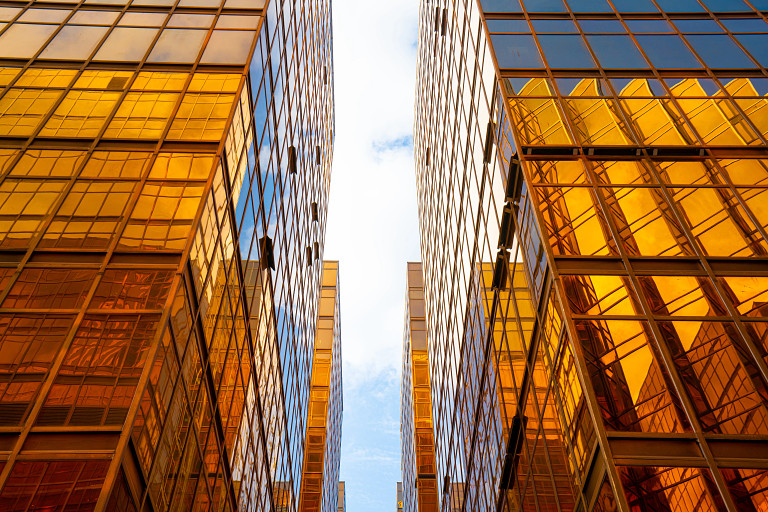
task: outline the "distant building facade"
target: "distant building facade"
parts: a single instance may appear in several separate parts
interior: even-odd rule
[[[763,510],[768,504],[768,443],[768,321],[768,193],[767,2],[734,0],[534,0],[428,1],[421,1],[414,138],[429,359],[437,495],[441,510],[490,511]],[[405,511],[421,510],[407,496],[413,486],[403,477]],[[411,467],[404,445],[403,474]]]
[[[302,478],[321,277],[334,125],[331,1],[151,0],[24,2],[8,0],[0,9],[0,510],[156,511],[177,510],[298,510]],[[335,416],[328,428],[341,427]]]

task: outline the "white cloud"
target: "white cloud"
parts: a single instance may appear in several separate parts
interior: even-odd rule
[[[350,510],[393,510],[395,505],[395,485],[400,473],[399,422],[399,385],[403,326],[406,262],[420,259],[414,168],[412,153],[413,102],[415,85],[418,2],[411,0],[372,1],[333,0],[336,135],[327,233],[324,258],[340,260],[341,314],[345,393],[341,478],[347,481],[347,502]]]

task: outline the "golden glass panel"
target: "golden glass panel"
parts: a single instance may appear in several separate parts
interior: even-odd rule
[[[40,55],[40,58],[47,59],[78,60],[84,60],[89,58],[94,50],[107,32],[109,27],[93,26],[82,26],[68,25],[63,27]]]
[[[599,97],[596,79],[583,79],[563,102],[569,115],[577,135],[580,139],[582,144],[593,145],[628,145],[634,143],[631,134],[627,133],[617,107],[611,99]]]
[[[0,37],[0,57],[7,58],[22,58],[27,59],[33,57],[58,27],[59,25],[15,23],[4,31]]]
[[[752,510],[763,511],[768,505],[768,470],[762,469],[741,469],[721,468],[720,471],[724,478],[729,490],[738,510]]]
[[[31,136],[37,127],[64,91],[54,90],[10,88],[0,100],[0,135],[7,136]]]
[[[69,21],[70,24],[87,25],[100,25],[111,26],[120,14],[118,11],[107,11],[85,10],[81,10],[76,12],[75,12]]]
[[[120,97],[120,92],[100,91],[88,91],[72,90],[66,95],[49,120],[40,132],[40,136],[79,137],[93,138],[98,135]]]
[[[654,162],[661,178],[665,183],[674,184],[697,185],[707,185],[712,184],[712,175],[717,175],[716,171],[710,167],[711,163],[708,165],[702,162],[698,162],[694,161],[690,162],[680,161],[672,162],[663,161],[659,162]]]
[[[717,256],[744,256],[768,254],[768,248],[756,231],[746,214],[729,191],[722,188],[673,188],[673,198],[687,221],[694,236],[708,255]]]
[[[137,12],[131,11],[123,14],[117,26],[157,27],[161,27],[165,22],[168,15],[162,12]]]
[[[183,89],[188,76],[188,73],[158,72],[140,72],[131,86],[131,90],[153,90],[161,92],[180,91]]]
[[[719,298],[716,289],[707,277],[700,277],[676,275],[674,276],[656,276],[650,277],[642,276],[638,277],[642,289],[654,314],[668,316],[716,316],[725,315],[725,308]]]
[[[235,98],[234,94],[206,94],[186,93],[183,98],[181,104],[168,132],[168,138],[178,140],[219,140],[223,134]]]
[[[569,307],[573,313],[581,315],[636,315],[640,310],[636,296],[629,284],[628,278],[619,276],[597,275],[589,276],[562,276]]]
[[[631,185],[654,184],[655,182],[641,162],[630,160],[625,161],[591,161],[594,170],[600,183],[609,184]]]
[[[236,74],[208,73],[194,73],[188,87],[188,91],[197,92],[236,92],[242,79],[242,75]]]
[[[50,180],[43,181],[6,179],[0,185],[0,246],[7,247],[24,247],[38,230],[57,199],[66,186],[65,182]]]
[[[658,99],[649,98],[652,94],[650,87],[645,79],[634,79],[621,91],[619,103],[624,110],[629,116],[635,130],[641,138],[643,143],[649,145],[667,145],[671,146],[692,144],[694,140],[693,135],[685,124],[679,121],[679,115],[669,102]]]
[[[108,138],[126,138],[157,139],[161,137],[172,114],[179,97],[179,93],[135,92],[129,92],[123,100],[104,134]]]
[[[13,80],[18,74],[21,70],[20,68],[4,67],[0,67],[0,87],[4,87],[10,84]]]
[[[768,185],[768,160],[756,159],[719,159],[718,162],[730,179],[736,185]]]
[[[720,510],[717,506],[715,499],[722,500],[716,492],[713,498],[711,487],[706,480],[712,480],[706,468],[627,466],[618,466],[618,470],[626,496],[632,510],[663,510],[671,512],[686,512],[695,510],[705,512],[714,512]]]
[[[680,432],[686,429],[676,407],[677,400],[671,395],[671,387],[657,362],[648,340],[649,328],[644,322],[621,320],[589,321],[576,321],[576,328],[606,428],[619,431],[663,432]]]
[[[134,74],[131,72],[113,71],[97,70],[85,70],[77,79],[73,87],[80,89],[120,90],[124,90],[127,83]]]
[[[523,87],[519,95],[509,101],[510,112],[519,136],[518,144],[544,145],[571,144],[573,143],[566,127],[563,114],[560,110],[554,98],[554,92],[546,79],[540,78],[533,78]]]
[[[161,153],[157,155],[149,174],[149,178],[158,179],[207,180],[212,170],[215,157],[214,155],[185,153]]]
[[[72,69],[28,68],[18,80],[15,85],[21,87],[59,88],[67,87],[71,82],[72,78],[76,77],[77,71]]]
[[[93,60],[100,61],[137,62],[143,59],[153,42],[159,30],[154,28],[116,27],[102,45]]]
[[[16,20],[21,22],[52,23],[59,23],[65,20],[72,11],[69,9],[53,9],[33,8],[29,8]]]
[[[86,152],[82,151],[50,150],[26,150],[9,174],[12,176],[23,177],[70,177],[79,169],[86,156]]]
[[[742,277],[731,276],[719,278],[734,305],[738,311],[740,315],[755,317],[768,317],[768,277]]]
[[[583,163],[579,160],[561,160],[557,161],[527,161],[523,164],[529,167],[533,181],[537,183],[552,183],[575,184],[586,183],[587,180]]]
[[[151,153],[140,152],[108,151],[95,151],[91,155],[79,177],[88,178],[112,178],[137,179],[141,177],[145,166],[151,157]]]
[[[727,92],[733,96],[734,100],[750,121],[764,137],[768,135],[768,99],[759,95],[749,78],[735,78],[724,85]]]
[[[18,153],[18,150],[6,149],[0,149],[0,177],[4,174],[13,161],[15,157]]]

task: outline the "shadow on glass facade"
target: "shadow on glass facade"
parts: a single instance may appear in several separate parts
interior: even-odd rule
[[[333,87],[330,2],[214,0],[113,0],[20,2],[12,0],[0,4],[0,510],[296,510],[301,483],[312,359],[321,287],[321,266],[333,139]]]
[[[768,200],[768,71],[768,5],[764,1],[720,0],[484,0],[480,2],[421,1],[415,141],[438,492],[443,510],[703,510],[754,511],[768,506],[767,406]]]

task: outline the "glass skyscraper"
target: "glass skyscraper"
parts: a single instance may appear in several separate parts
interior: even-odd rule
[[[318,315],[322,307],[322,261],[334,131],[333,76],[330,0],[102,0],[34,2],[0,2],[0,511],[299,510]],[[325,464],[338,470],[338,451]],[[335,415],[328,428],[341,428]]]
[[[438,494],[441,510],[756,511],[768,508],[768,322],[768,97],[768,4],[763,0],[422,0],[420,7],[415,146]]]

